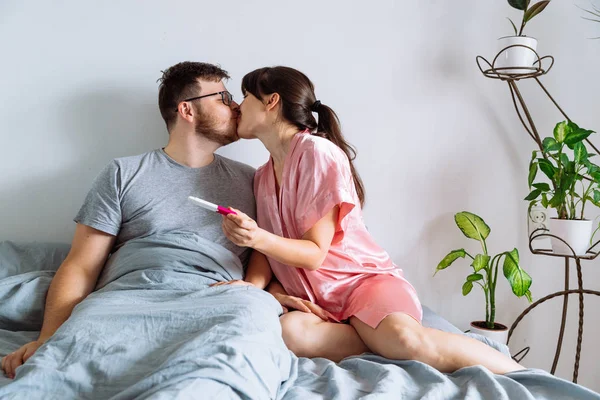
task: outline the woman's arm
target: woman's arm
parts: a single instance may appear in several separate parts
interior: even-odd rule
[[[318,269],[322,264],[328,252],[335,233],[335,229],[339,214],[339,206],[336,206],[303,235],[302,239],[289,239],[277,236],[258,227],[256,222],[240,211],[235,209],[237,215],[231,214],[223,217],[223,229],[228,239],[239,246],[251,247],[268,256],[286,265],[313,271]]]
[[[256,250],[253,250],[250,257],[246,273],[245,281],[253,285],[258,288],[263,289],[268,285],[272,278],[272,272],[267,258],[260,252]]]
[[[274,277],[273,278],[265,290],[267,290],[271,295],[280,294],[286,295],[288,294],[279,281]]]
[[[289,308],[308,313],[313,313],[325,321],[330,320],[330,314],[315,303],[293,296],[288,295],[286,291],[278,280],[274,276],[273,279],[268,286],[267,290],[281,305],[285,314],[289,312]]]

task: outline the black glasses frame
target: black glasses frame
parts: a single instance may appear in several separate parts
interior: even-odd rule
[[[218,92],[195,97],[190,98],[180,101],[183,102],[192,101],[212,96],[219,95],[221,96],[221,99],[224,105],[229,106],[230,106],[233,100],[233,96],[230,92],[226,91],[222,91]]]

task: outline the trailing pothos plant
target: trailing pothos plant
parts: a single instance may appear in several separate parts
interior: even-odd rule
[[[555,208],[559,219],[580,220],[584,219],[587,202],[589,202],[600,208],[600,167],[589,160],[596,155],[589,153],[583,141],[589,137],[594,131],[583,129],[571,121],[564,121],[557,124],[554,129],[553,137],[546,137],[542,143],[543,151],[539,150],[533,151],[529,167],[528,183],[531,191],[525,199],[530,202],[529,209],[539,203],[545,208]],[[536,181],[538,170],[542,171],[543,175],[549,179],[550,183]]]
[[[474,257],[463,248],[451,251],[438,265],[434,274],[448,267],[457,259],[468,257],[472,260],[471,265],[473,272],[467,276],[461,292],[465,296],[470,293],[475,284],[479,285],[484,292],[486,303],[486,328],[495,329],[496,299],[496,290],[499,265],[504,256],[503,273],[510,285],[514,294],[519,297],[525,296],[531,302],[531,294],[530,289],[533,279],[519,266],[519,254],[516,248],[511,251],[499,253],[491,257],[488,251],[486,240],[491,232],[490,228],[481,217],[469,212],[460,212],[455,215],[455,223],[466,237],[480,242],[483,251]]]
[[[523,31],[527,23],[532,19],[543,11],[547,7],[551,0],[543,0],[536,3],[530,6],[530,0],[508,0],[509,5],[519,10],[523,11],[523,17],[519,31],[513,21],[509,18],[508,18],[514,30],[516,36],[523,36]]]

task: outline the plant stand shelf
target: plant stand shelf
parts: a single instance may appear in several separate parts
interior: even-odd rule
[[[508,342],[517,326],[526,315],[536,307],[548,300],[561,296],[563,297],[563,306],[561,323],[556,348],[555,354],[551,370],[551,374],[555,373],[562,348],[564,334],[567,316],[569,295],[577,294],[579,299],[578,333],[572,382],[577,383],[583,334],[584,320],[584,295],[593,295],[600,296],[600,291],[585,289],[583,286],[583,278],[581,264],[581,260],[594,260],[600,253],[592,251],[600,241],[595,243],[587,252],[585,255],[577,256],[573,251],[573,255],[555,254],[552,250],[546,249],[537,249],[533,248],[532,242],[539,238],[548,237],[557,239],[562,241],[562,239],[550,234],[544,229],[539,229],[531,233],[529,240],[529,246],[530,250],[533,254],[564,258],[565,272],[564,290],[549,294],[538,300],[532,304],[519,315],[510,328],[508,336]],[[576,264],[578,281],[577,289],[569,289],[570,259],[574,259]]]
[[[508,335],[508,342],[514,331],[523,318],[539,305],[551,299],[558,297],[563,297],[563,306],[561,324],[557,341],[555,354],[550,374],[555,373],[561,353],[567,316],[569,295],[578,294],[579,302],[578,332],[574,367],[573,372],[573,382],[577,384],[584,324],[584,295],[591,295],[600,296],[600,291],[585,289],[583,285],[583,280],[581,260],[594,260],[600,253],[593,250],[600,241],[597,242],[589,248],[585,255],[576,255],[570,246],[560,238],[550,234],[546,229],[538,229],[529,236],[529,247],[532,254],[564,258],[565,272],[565,281],[564,290],[549,294],[541,298],[532,304],[519,315],[510,328]],[[570,121],[570,119],[550,94],[541,82],[539,77],[549,72],[554,64],[554,58],[550,56],[540,57],[534,49],[528,48],[535,53],[537,58],[532,67],[504,68],[496,68],[495,65],[497,60],[502,53],[512,47],[529,47],[521,45],[513,45],[501,50],[491,63],[481,56],[476,57],[477,64],[483,75],[489,78],[503,81],[508,84],[512,100],[519,119],[527,132],[537,145],[543,152],[543,143],[517,84],[519,80],[534,79],[540,87],[564,117]],[[545,249],[535,249],[532,244],[534,240],[546,237],[553,238],[563,241],[572,251],[572,255],[556,254],[551,250]],[[578,282],[577,289],[569,289],[570,259],[575,260],[577,271]],[[600,155],[600,152],[589,140],[585,139],[588,144]],[[524,353],[520,360],[527,354],[530,348],[525,348],[516,355]]]

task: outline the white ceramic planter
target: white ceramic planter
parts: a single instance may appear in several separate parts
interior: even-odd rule
[[[550,218],[550,234],[561,238],[571,246],[577,255],[584,255],[590,246],[590,241],[592,233],[593,224],[593,220],[569,220],[554,218]],[[573,253],[565,243],[555,238],[551,238],[553,252],[557,254],[572,255]]]
[[[473,324],[478,323],[484,324],[484,321],[475,321],[470,324],[470,331],[473,333],[479,334],[488,338],[496,341],[503,344],[507,344],[508,336],[508,327],[502,324],[496,322],[495,325],[497,329],[492,329],[482,328]]]
[[[530,69],[520,69],[517,67],[527,67],[531,68],[537,59],[537,56],[535,52],[537,48],[537,39],[523,36],[512,36],[508,37],[499,38],[499,45],[498,52],[501,52],[496,60],[495,68],[510,68],[501,71],[504,73],[524,74],[534,72]],[[506,48],[514,45],[520,45],[514,47]]]

